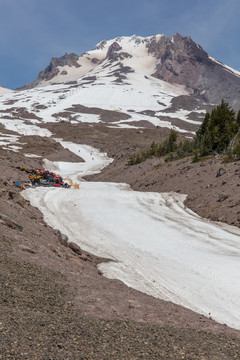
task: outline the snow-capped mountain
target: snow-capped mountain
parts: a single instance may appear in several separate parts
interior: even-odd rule
[[[173,127],[180,131],[186,132],[195,131],[200,124],[205,114],[206,110],[210,110],[213,104],[218,104],[223,98],[238,110],[239,98],[240,74],[210,57],[201,47],[188,37],[183,37],[176,33],[170,40],[165,34],[148,37],[133,36],[129,37],[120,37],[107,41],[101,41],[94,49],[79,56],[75,54],[66,54],[59,58],[53,58],[47,68],[40,73],[36,81],[26,85],[14,95],[14,108],[12,104],[12,95],[8,95],[2,104],[3,115],[16,116],[16,108],[22,108],[21,113],[28,112],[28,120],[32,117],[41,121],[55,121],[62,120],[74,123],[83,121],[100,122],[107,122],[108,126],[123,127],[156,126]]]
[[[127,78],[127,74],[135,72],[147,76],[152,76],[172,84],[176,84],[183,85],[189,94],[193,94],[206,101],[217,104],[224,98],[226,101],[230,102],[233,107],[238,106],[239,100],[238,90],[240,74],[239,72],[224,65],[211,57],[197,44],[189,37],[183,37],[176,33],[171,39],[164,35],[159,35],[148,37],[141,37],[137,36],[127,37],[121,37],[107,41],[102,41],[92,50],[79,56],[75,54],[66,54],[59,58],[53,58],[50,64],[45,70],[41,71],[36,81],[27,86],[45,85],[54,82],[60,82],[67,81],[94,73],[94,76],[99,75],[104,68],[109,75],[115,75],[116,81],[120,82]]]

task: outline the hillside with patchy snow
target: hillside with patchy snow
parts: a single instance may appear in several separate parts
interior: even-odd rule
[[[104,41],[97,45],[95,49],[77,58],[74,54],[66,55],[58,59],[53,59],[48,67],[40,73],[38,80],[23,90],[2,96],[0,100],[0,111],[1,121],[7,128],[11,128],[14,121],[21,127],[21,122],[26,122],[32,126],[47,122],[66,121],[72,124],[80,122],[103,122],[108,126],[121,128],[160,127],[174,128],[179,131],[191,133],[195,131],[199,126],[205,113],[211,106],[192,96],[186,86],[167,82],[153,75],[158,65],[159,59],[149,52],[149,46],[154,41],[160,41],[166,37],[160,35],[147,38],[135,37],[123,37],[108,41]]]
[[[53,58],[47,68],[40,72],[37,80],[12,93],[1,96],[0,101],[0,113],[1,121],[7,128],[11,127],[14,121],[20,126],[23,121],[32,126],[49,122],[65,121],[74,124],[85,122],[92,123],[105,123],[107,127],[125,128],[160,127],[173,128],[184,133],[193,134],[198,128],[207,110],[208,111],[223,98],[236,107],[239,102],[238,89],[240,85],[240,78],[238,73],[213,59],[198,45],[189,38],[176,34],[170,39],[164,35],[158,35],[144,38],[139,36],[121,37],[107,41],[101,41],[94,49],[79,56],[75,54],[66,54],[59,58]],[[224,85],[231,82],[231,88]]]
[[[80,144],[80,132],[90,128],[91,135],[88,139],[81,137],[89,145],[106,141],[105,133],[112,131],[111,148],[117,147],[117,132],[123,136],[123,129],[146,143],[162,127],[175,129],[190,137],[198,128],[206,111],[212,107],[210,95],[214,101],[225,94],[234,105],[239,97],[233,93],[240,84],[239,74],[210,58],[206,52],[189,38],[177,34],[169,40],[164,34],[146,38],[134,36],[99,42],[95,49],[80,56],[66,54],[59,59],[53,58],[49,66],[39,74],[38,80],[21,90],[0,95],[0,145],[7,150],[20,151],[27,156],[46,156],[47,142],[57,142],[56,153],[60,145],[76,156],[81,156],[86,162],[66,162],[53,159],[42,159],[44,166],[76,181],[81,181],[78,189],[33,188],[26,190],[25,197],[41,210],[47,223],[67,234],[69,239],[99,256],[109,257],[115,261],[100,266],[106,276],[124,281],[127,285],[151,295],[169,300],[205,315],[211,313],[214,319],[240,329],[238,300],[240,293],[238,288],[240,268],[239,261],[239,229],[206,221],[184,206],[185,195],[179,193],[135,192],[126,184],[82,182],[82,176],[96,173],[113,161],[95,148]],[[133,140],[129,146],[125,145],[124,154],[117,153],[120,159],[136,148]],[[93,134],[96,127],[101,127],[101,138]],[[224,88],[222,80],[231,82],[232,88]],[[36,145],[36,137],[45,138],[41,145]],[[31,152],[25,152],[24,147],[27,141]],[[192,169],[184,164],[183,172]],[[151,164],[151,177],[156,168]],[[188,184],[188,174],[182,179]],[[205,194],[212,183],[204,187]],[[168,181],[176,175],[170,174]],[[9,164],[13,165],[9,154]],[[193,186],[199,186],[197,180]],[[23,137],[30,136],[30,140]]]

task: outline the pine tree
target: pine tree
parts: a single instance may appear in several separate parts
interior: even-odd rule
[[[239,126],[240,126],[240,111],[239,109],[237,116],[236,121]]]
[[[204,136],[206,133],[206,132],[210,118],[210,114],[207,112],[201,125],[199,129],[196,133],[196,138],[200,138]]]
[[[236,134],[238,132],[239,126],[237,122],[235,113],[230,107],[228,103],[222,100],[221,104],[216,108],[212,110],[211,114],[207,113],[201,126],[196,135],[195,143],[197,148],[200,149],[200,153],[204,152],[204,153],[213,151],[222,152],[226,150],[231,140]]]
[[[176,131],[172,129],[170,132],[167,145],[167,152],[169,153],[175,151],[177,147],[176,143],[177,139],[177,133]]]

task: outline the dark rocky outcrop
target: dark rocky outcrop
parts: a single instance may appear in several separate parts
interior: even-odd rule
[[[37,80],[39,81],[46,80],[50,80],[54,77],[59,73],[59,69],[57,68],[60,66],[70,66],[80,67],[80,66],[77,61],[78,61],[79,57],[78,55],[73,53],[69,54],[65,53],[66,54],[59,58],[52,58],[50,63],[44,70],[39,73]]]
[[[133,56],[127,52],[123,51],[122,50],[121,52],[122,48],[116,41],[109,46],[107,53],[106,58],[107,59],[112,62],[122,60],[125,58],[130,58]]]
[[[69,248],[74,252],[79,255],[82,255],[82,251],[80,247],[75,243],[73,242],[69,242],[68,245]]]
[[[167,82],[183,85],[194,95],[202,100],[216,104],[220,103],[223,98],[232,105],[234,109],[238,110],[240,101],[240,77],[235,73],[220,63],[211,58],[204,50],[189,37],[184,37],[176,33],[171,39],[164,35],[157,42],[155,38],[147,44],[149,54],[154,55],[159,61],[155,73],[152,75]]]
[[[94,49],[94,50],[98,50],[101,49],[102,50],[105,46],[107,43],[107,41],[105,40],[101,41]]]
[[[119,57],[118,52],[123,48],[116,42],[113,43],[113,44],[109,46],[107,53],[106,59],[108,59],[112,61],[117,61]]]
[[[28,89],[33,88],[38,85],[41,81],[48,81],[54,78],[60,71],[58,67],[68,66],[72,67],[72,66],[77,68],[81,66],[78,63],[79,56],[77,54],[73,53],[70,54],[66,53],[64,55],[58,58],[52,58],[50,63],[44,70],[39,73],[37,80],[31,83],[24,85],[24,86],[17,89],[15,90],[24,90]],[[62,75],[67,74],[66,70],[61,72]]]

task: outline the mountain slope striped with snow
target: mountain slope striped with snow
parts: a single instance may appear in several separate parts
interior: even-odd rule
[[[239,95],[237,90],[240,85],[240,78],[239,73],[211,58],[201,47],[188,37],[183,37],[176,33],[170,40],[165,34],[147,37],[134,36],[130,37],[120,37],[107,41],[101,41],[94,49],[79,56],[75,54],[66,54],[59,58],[53,58],[47,68],[40,72],[37,80],[9,94],[3,95],[0,100],[0,113],[1,121],[8,128],[12,126],[11,119],[19,123],[26,121],[33,126],[46,122],[66,121],[70,123],[87,122],[102,122],[111,127],[126,128],[153,127],[164,127],[173,128],[179,131],[192,134],[197,130],[206,112],[211,110],[214,104],[218,104],[223,98],[236,107],[239,102]],[[231,88],[226,88],[225,83],[231,82]]]

